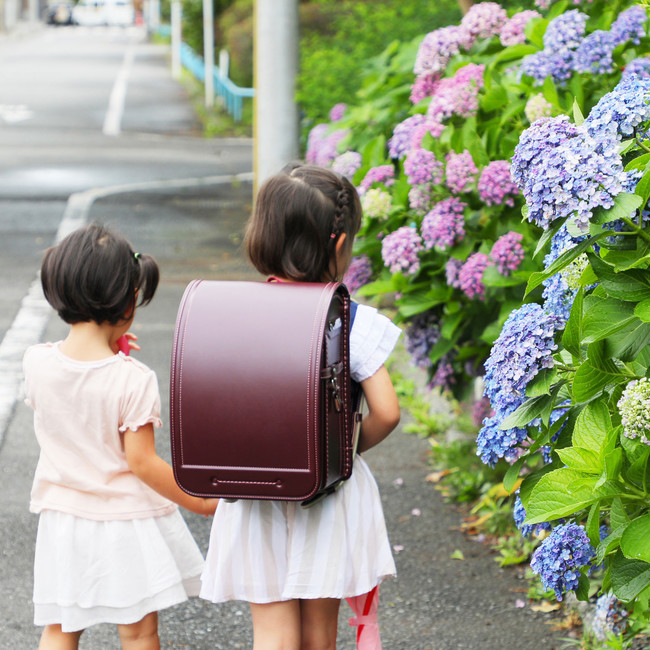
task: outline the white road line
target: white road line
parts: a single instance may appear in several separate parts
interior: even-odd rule
[[[13,322],[0,343],[0,446],[1,446],[17,402],[22,396],[22,359],[27,348],[39,342],[47,325],[49,318],[53,312],[43,295],[40,280],[38,275],[30,287]],[[56,243],[86,222],[91,207],[95,200],[115,194],[139,191],[175,189],[249,181],[253,181],[253,173],[236,174],[162,181],[145,182],[96,188],[70,196],[55,238]]]
[[[125,54],[122,65],[113,86],[109,101],[108,109],[105,118],[103,126],[103,134],[109,136],[117,136],[121,131],[121,123],[124,110],[127,89],[129,77],[135,57],[135,46],[130,44]]]

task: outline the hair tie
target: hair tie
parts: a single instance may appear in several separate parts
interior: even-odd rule
[[[139,252],[135,252],[137,253],[134,253],[134,257],[136,261],[138,261],[140,257],[140,253]]]

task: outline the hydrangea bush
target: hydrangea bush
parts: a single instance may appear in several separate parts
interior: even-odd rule
[[[463,398],[471,393],[470,379],[484,373],[483,365],[512,307],[522,300],[529,276],[544,269],[544,257],[532,255],[543,228],[571,213],[575,227],[585,229],[594,210],[613,205],[614,198],[624,189],[625,174],[620,155],[601,144],[611,126],[600,127],[624,105],[628,119],[620,128],[629,130],[641,119],[642,107],[629,116],[629,100],[623,97],[594,114],[592,125],[577,125],[569,119],[575,101],[584,115],[619,82],[628,63],[650,77],[650,67],[643,57],[646,26],[639,9],[630,2],[618,2],[619,14],[604,0],[579,4],[565,0],[509,13],[496,2],[474,4],[458,25],[443,26],[408,44],[394,44],[371,65],[357,104],[336,105],[329,124],[316,125],[309,134],[305,158],[350,174],[361,195],[365,218],[355,252],[371,262],[366,285],[354,287],[364,297],[394,297],[398,320],[407,324],[422,313],[437,333],[427,351],[430,385],[440,385],[441,375],[450,381],[440,386]],[[577,61],[595,49],[596,31],[607,32],[612,43],[610,67],[581,73]],[[554,68],[534,63],[535,75],[526,73],[531,57],[550,52],[564,58],[561,84]],[[532,298],[542,302],[541,292],[571,293],[564,277],[550,279]],[[542,170],[533,164],[543,145],[553,150],[554,157]],[[569,194],[557,180],[568,173],[575,187]],[[446,367],[435,383],[431,381],[443,361]],[[522,223],[521,210],[528,203],[527,219]],[[420,363],[422,348],[418,345],[414,363]],[[534,123],[525,141],[519,135]],[[543,183],[545,192],[535,191]]]

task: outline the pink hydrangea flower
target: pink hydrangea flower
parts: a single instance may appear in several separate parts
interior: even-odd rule
[[[336,103],[332,108],[329,114],[329,118],[331,122],[336,122],[342,119],[347,108],[347,105],[344,103]]]
[[[479,91],[484,85],[484,74],[485,66],[470,63],[458,70],[453,77],[442,79],[438,85],[428,108],[427,115],[431,122],[439,123],[455,114],[466,118],[475,115],[479,106],[478,95]]]
[[[428,250],[434,247],[445,249],[452,246],[463,239],[465,235],[464,210],[467,205],[455,197],[438,202],[433,208],[423,219],[421,229],[425,247]]]
[[[430,184],[426,184],[422,185],[414,185],[409,191],[409,207],[419,215],[423,215],[430,209],[432,198],[432,188]]]
[[[494,244],[490,253],[490,257],[496,266],[499,273],[505,276],[509,276],[511,272],[517,269],[523,260],[525,254],[520,242],[524,239],[521,233],[510,231],[498,239]]]
[[[336,157],[332,163],[332,169],[348,179],[351,180],[362,164],[362,157],[360,153],[353,151],[348,151]]]
[[[319,124],[312,128],[308,136],[307,148],[305,158],[308,163],[326,167],[339,155],[338,146],[342,139],[348,135],[349,131],[341,129],[330,132],[330,125],[326,124]]]
[[[473,39],[467,29],[461,26],[446,26],[433,31],[427,34],[421,43],[417,53],[413,71],[417,76],[444,71],[450,59],[462,49],[470,49],[473,43]]]
[[[381,165],[370,169],[369,169],[359,186],[359,192],[362,194],[372,187],[373,184],[380,183],[387,187],[395,183],[394,178],[395,173],[392,165]]]
[[[511,207],[514,205],[514,198],[519,192],[517,185],[512,181],[509,162],[504,160],[491,161],[481,172],[478,183],[478,192],[481,199],[488,206],[505,204]]]
[[[479,252],[474,252],[467,260],[459,271],[458,280],[461,290],[471,299],[477,298],[482,300],[485,295],[485,286],[482,279],[484,271],[490,264],[490,260],[487,254]]]
[[[417,254],[423,250],[422,244],[422,240],[415,227],[411,226],[404,226],[387,235],[382,242],[382,258],[386,267],[393,273],[402,272],[406,275],[412,275],[416,274],[420,267],[420,261]]]
[[[535,18],[541,18],[541,14],[533,10],[526,10],[515,14],[502,26],[499,34],[501,43],[505,47],[513,45],[525,43],[526,40],[525,29],[529,21]]]
[[[461,27],[464,27],[474,39],[480,39],[491,38],[498,35],[502,27],[508,19],[505,9],[495,2],[483,2],[472,6],[463,17],[461,21]]]
[[[460,270],[463,266],[463,262],[455,258],[449,258],[445,266],[445,272],[446,280],[448,285],[454,288],[460,288],[460,284],[458,278]]]
[[[413,104],[417,104],[424,99],[433,95],[437,87],[440,77],[440,73],[431,73],[423,75],[417,77],[411,88],[410,100]]]
[[[459,194],[469,190],[469,186],[475,181],[474,177],[478,172],[471,155],[468,150],[458,154],[451,151],[446,157],[446,182],[452,194]]]

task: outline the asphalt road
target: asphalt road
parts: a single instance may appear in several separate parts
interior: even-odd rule
[[[37,520],[28,510],[31,480],[38,454],[29,409],[20,401],[18,368],[23,347],[38,340],[57,340],[65,335],[65,326],[44,307],[33,287],[42,252],[61,231],[95,218],[123,231],[138,250],[155,255],[162,268],[162,283],[153,303],[138,312],[134,327],[143,347],[138,356],[158,373],[165,415],[168,404],[168,377],[172,335],[178,302],[186,284],[196,276],[211,279],[256,279],[239,251],[243,227],[251,208],[251,141],[205,140],[198,136],[197,120],[180,86],[169,79],[165,48],[148,44],[138,30],[66,28],[40,30],[0,42],[0,441],[0,547],[2,555],[0,566],[0,649],[35,649],[41,631],[31,624],[32,555]],[[560,647],[561,632],[552,632],[549,615],[515,606],[527,589],[518,569],[499,569],[489,549],[465,536],[459,529],[462,513],[445,504],[430,483],[425,483],[427,442],[399,431],[366,455],[382,492],[391,542],[396,548],[397,578],[382,585],[380,619],[385,650],[549,650]],[[160,613],[162,648],[225,649],[252,648],[252,633],[247,604],[236,602],[218,606],[196,599]],[[128,57],[132,57],[117,134],[104,134],[112,91]],[[83,635],[81,648],[107,650],[119,647],[114,627],[101,624]],[[344,604],[340,612],[339,649],[354,649],[354,631],[346,622],[351,613]],[[186,512],[186,519],[203,550],[207,545],[210,521]],[[161,455],[169,457],[168,425],[158,432],[157,444]],[[451,560],[452,553],[460,550],[465,560]]]

